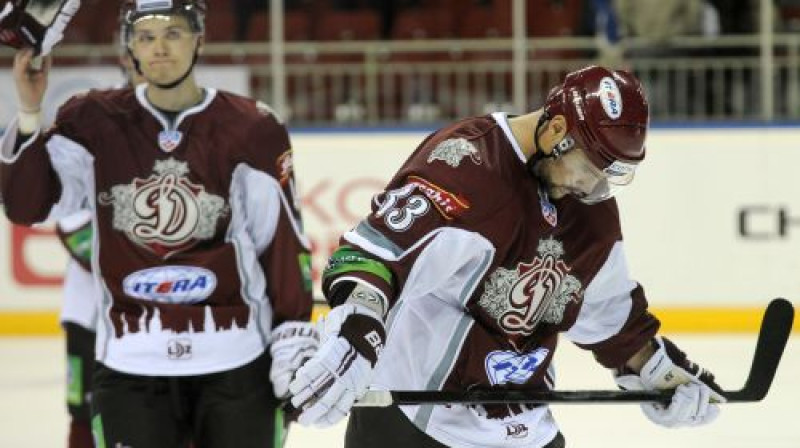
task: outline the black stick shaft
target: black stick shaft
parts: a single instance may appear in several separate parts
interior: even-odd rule
[[[524,404],[557,403],[589,404],[659,402],[669,403],[674,391],[638,391],[604,390],[560,391],[526,391],[490,390],[482,391],[450,392],[446,391],[394,391],[388,392],[391,396],[391,402],[398,405],[417,404]]]
[[[589,404],[660,402],[666,404],[670,402],[674,391],[668,390],[634,391],[611,390],[550,391],[488,390],[484,391],[368,391],[367,395],[357,402],[355,406],[388,406],[392,404],[403,405],[438,404],[533,404],[538,403]],[[769,390],[790,334],[794,317],[793,305],[785,299],[778,298],[770,302],[763,317],[753,360],[745,385],[738,391],[722,391],[728,402],[751,402],[763,400]]]

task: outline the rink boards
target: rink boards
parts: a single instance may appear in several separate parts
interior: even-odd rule
[[[773,297],[781,296],[800,304],[800,175],[800,127],[774,127],[748,126],[717,128],[656,128],[650,133],[645,164],[640,168],[632,187],[622,192],[619,198],[626,249],[632,276],[643,284],[648,298],[668,331],[752,331],[757,327],[763,306]],[[340,235],[367,213],[371,198],[424,137],[426,131],[352,131],[293,131],[294,163],[302,200],[306,232],[312,241],[314,276],[318,288],[319,271]],[[57,318],[61,277],[67,257],[49,228],[29,229],[11,226],[3,219],[0,230],[0,334],[50,334],[58,331]]]

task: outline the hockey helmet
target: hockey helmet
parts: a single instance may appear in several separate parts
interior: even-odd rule
[[[207,9],[206,0],[124,0],[121,7],[120,14],[120,21],[122,40],[127,45],[134,24],[139,20],[148,17],[162,15],[181,15],[186,17],[193,31],[197,33],[204,33],[205,29],[205,16]]]
[[[592,66],[569,73],[562,84],[550,92],[545,102],[544,110],[548,117],[563,115],[567,120],[568,133],[574,141],[575,145],[581,147],[594,165],[611,177],[632,178],[636,165],[645,158],[645,149],[644,144],[649,122],[649,106],[641,84],[630,72],[619,70],[612,71],[598,66]]]

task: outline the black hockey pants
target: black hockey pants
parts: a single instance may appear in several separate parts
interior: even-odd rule
[[[99,448],[131,447],[136,448],[187,448],[191,442],[193,448],[255,448],[282,447],[285,436],[285,425],[278,401],[274,396],[269,378],[270,358],[266,352],[253,362],[232,370],[210,374],[180,377],[150,377],[121,373],[98,363],[95,370],[92,406],[92,428]]]

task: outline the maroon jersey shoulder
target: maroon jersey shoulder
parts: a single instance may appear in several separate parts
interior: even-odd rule
[[[226,135],[234,143],[229,145],[232,152],[244,162],[270,174],[277,179],[287,176],[285,162],[277,162],[280,160],[291,159],[291,146],[286,126],[274,110],[264,103],[228,92],[220,91],[209,107],[208,113],[198,117],[209,133],[212,129]]]
[[[129,88],[100,90],[94,89],[75,95],[65,102],[58,110],[53,126],[48,130],[49,134],[60,134],[88,148],[97,129],[103,127],[108,121],[124,115],[130,115],[132,110],[137,107],[137,101],[133,90]]]
[[[431,135],[421,144],[398,172],[387,189],[396,188],[413,182],[446,220],[455,225],[480,221],[490,216],[514,196],[514,189],[506,175],[508,166],[518,162],[508,139],[492,117],[476,117],[458,122]]]

